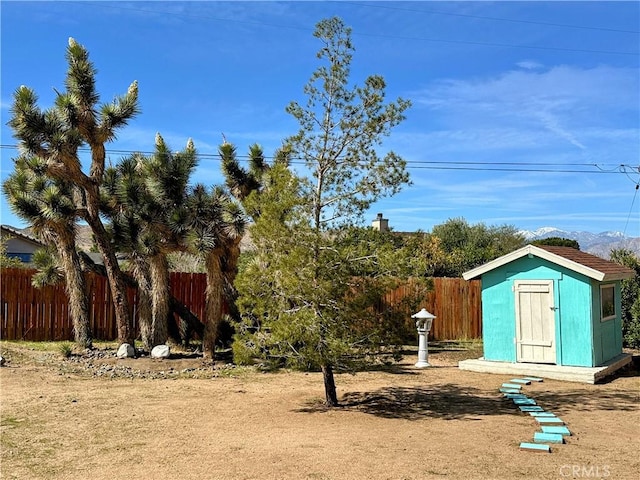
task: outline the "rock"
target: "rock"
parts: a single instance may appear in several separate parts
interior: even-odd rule
[[[168,345],[158,345],[154,347],[153,348],[151,352],[151,358],[169,358],[170,356],[170,349]]]
[[[117,358],[131,358],[135,357],[135,352],[134,348],[130,344],[124,343],[120,345],[116,354]]]

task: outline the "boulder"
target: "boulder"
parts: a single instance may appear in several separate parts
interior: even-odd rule
[[[169,358],[170,356],[170,347],[167,345],[162,344],[164,345],[158,345],[154,347],[153,348],[151,352],[151,358]]]
[[[124,343],[120,345],[116,354],[117,358],[131,358],[135,357],[135,350],[133,346],[129,344],[125,343]]]

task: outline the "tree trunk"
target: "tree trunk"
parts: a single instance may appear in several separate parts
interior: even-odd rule
[[[114,249],[107,239],[107,234],[100,219],[89,214],[85,219],[89,224],[95,237],[98,249],[102,255],[108,279],[113,302],[117,328],[118,340],[120,344],[127,343],[134,346],[135,344],[134,330],[130,313],[125,280],[122,272],[118,264]]]
[[[150,258],[150,269],[152,285],[152,319],[153,345],[157,345],[166,344],[168,337],[168,318],[170,311],[170,276],[168,263],[166,255],[161,253]]]
[[[236,302],[238,295],[234,283],[238,273],[238,263],[240,255],[240,242],[242,237],[239,235],[236,239],[230,240],[229,244],[225,246],[225,251],[224,256],[221,260],[221,266],[224,280],[223,291],[223,298],[226,303],[227,309],[228,317],[235,321],[240,320],[240,316]],[[229,335],[224,337],[222,341],[232,341],[232,329],[230,326],[229,331]]]
[[[335,407],[339,405],[338,402],[335,383],[332,365],[323,365],[322,368],[325,390],[325,402],[326,406],[331,407]]]
[[[90,324],[88,301],[86,295],[85,280],[82,272],[81,265],[75,246],[73,239],[65,238],[66,232],[61,235],[55,234],[57,246],[65,276],[65,287],[69,300],[69,310],[73,322],[75,343],[80,349],[92,348],[92,336]]]
[[[137,283],[138,297],[138,319],[141,341],[145,350],[150,352],[154,345],[153,342],[152,307],[151,289],[152,289],[148,264],[143,259],[139,258],[134,261],[134,275]]]
[[[224,285],[224,279],[222,271],[220,258],[223,251],[219,248],[213,250],[208,253],[205,260],[206,266],[207,285],[206,290],[205,319],[205,326],[202,344],[203,352],[204,357],[210,356],[213,361],[215,354],[215,345],[217,338],[218,327],[222,320],[222,305]]]

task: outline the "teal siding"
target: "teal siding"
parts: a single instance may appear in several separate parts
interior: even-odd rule
[[[622,328],[621,305],[621,281],[614,282],[592,283],[593,305],[592,311],[593,329],[594,364],[599,365],[621,354],[622,352]],[[600,286],[614,284],[616,312],[616,318],[601,322],[601,309]]]
[[[591,282],[589,278],[575,272],[557,267],[563,274],[563,279],[559,283],[559,290],[560,304],[557,313],[557,322],[556,327],[559,331],[558,347],[561,351],[561,355],[558,355],[557,364],[571,366],[582,366],[589,367],[593,366],[592,330],[592,317]]]
[[[622,350],[622,341],[620,307],[620,282],[616,282],[616,298],[617,318],[606,322],[600,322],[600,284],[585,276],[537,257],[524,257],[497,268],[482,275],[482,302],[484,359],[496,361],[516,362],[516,329],[514,280],[553,280],[555,308],[555,331],[556,361],[559,365],[591,367],[602,363],[620,354]]]
[[[515,338],[516,334],[515,315],[513,293],[505,280],[504,272],[498,269],[487,273],[482,276],[482,322],[484,357],[486,360],[516,362]]]

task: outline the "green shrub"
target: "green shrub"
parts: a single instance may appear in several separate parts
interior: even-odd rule
[[[640,317],[634,318],[623,326],[623,344],[629,348],[640,349]]]
[[[254,362],[254,358],[257,354],[255,346],[252,340],[252,336],[245,333],[246,334],[237,334],[234,336],[234,340],[232,344],[233,360],[236,365],[252,365]]]
[[[73,351],[73,346],[72,344],[68,342],[64,342],[59,345],[59,352],[63,358],[68,358],[72,355]]]
[[[621,288],[623,346],[630,348],[640,348],[640,260],[631,250],[625,249],[614,249],[611,253],[611,260],[615,262],[633,269],[636,273],[634,277],[622,281]]]

